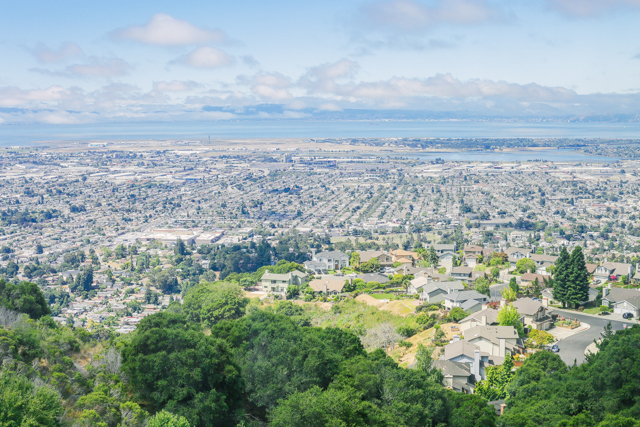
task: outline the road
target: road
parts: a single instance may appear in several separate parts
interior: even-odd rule
[[[501,293],[502,289],[508,288],[508,284],[498,284],[490,286],[490,300],[493,301],[498,301],[502,298]]]
[[[577,319],[592,326],[588,330],[575,334],[557,342],[560,349],[559,354],[564,362],[569,366],[573,365],[575,360],[579,365],[585,361],[584,351],[593,341],[600,338],[605,326],[611,321],[613,330],[622,330],[625,323],[617,320],[610,320],[605,317],[596,317],[585,315],[572,311],[553,308],[551,312],[570,318]],[[629,327],[636,322],[626,322]]]

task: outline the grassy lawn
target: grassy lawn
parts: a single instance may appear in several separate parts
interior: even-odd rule
[[[376,293],[371,293],[370,296],[376,299],[390,299],[396,296],[396,294],[388,293],[384,293],[380,294]]]
[[[486,265],[482,264],[479,264],[474,267],[474,271],[485,271],[488,267]]]
[[[600,308],[599,307],[595,307],[593,308],[588,308],[583,310],[584,313],[591,314],[597,314],[600,312]]]

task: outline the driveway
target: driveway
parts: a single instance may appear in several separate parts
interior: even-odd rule
[[[564,362],[570,366],[574,364],[574,361],[581,365],[585,360],[584,353],[587,347],[596,340],[600,338],[605,326],[611,321],[613,330],[622,330],[625,323],[629,326],[637,322],[629,321],[625,322],[619,321],[605,317],[585,315],[572,311],[553,308],[551,312],[569,318],[577,319],[590,325],[590,328],[584,331],[568,337],[557,342],[560,349],[559,354]]]

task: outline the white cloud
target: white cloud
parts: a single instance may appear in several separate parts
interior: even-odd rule
[[[278,88],[266,85],[256,85],[251,87],[251,91],[255,94],[263,98],[273,101],[287,101],[293,98],[292,94],[286,89]]]
[[[415,0],[383,0],[364,6],[360,11],[360,19],[369,29],[378,30],[388,30],[406,32],[419,32],[427,30],[435,26],[442,24],[473,25],[501,19],[503,12],[489,5],[486,0],[438,0],[435,5],[427,5]]]
[[[86,63],[69,65],[65,69],[58,71],[52,71],[48,69],[36,68],[30,70],[36,72],[43,74],[72,78],[83,77],[94,77],[107,78],[126,75],[132,68],[130,64],[123,60],[118,58],[101,58],[92,56],[88,58]]]
[[[342,111],[343,109],[338,105],[334,103],[323,103],[317,107],[317,110],[322,111]]]
[[[312,68],[307,72],[306,77],[311,77],[319,79],[335,79],[345,77],[353,77],[359,66],[357,63],[349,60],[344,59],[334,63],[326,63]]]
[[[565,15],[575,17],[586,17],[595,16],[605,12],[617,9],[632,8],[640,8],[640,0],[548,0],[549,7]]]
[[[182,63],[182,64],[197,68],[219,68],[231,65],[235,62],[234,58],[221,50],[208,46],[200,47],[187,54],[177,59],[172,63]]]
[[[40,42],[32,52],[33,52],[39,62],[44,63],[57,63],[62,62],[69,58],[82,55],[83,53],[81,48],[77,44],[69,42],[65,42],[56,50],[52,49],[41,43]]]
[[[189,91],[201,86],[200,84],[192,81],[182,81],[174,80],[170,82],[166,82],[162,81],[153,83],[153,90],[160,92],[182,92]]]
[[[547,87],[533,83],[524,85],[499,81],[484,80],[476,79],[465,81],[458,80],[450,74],[440,74],[426,79],[395,77],[386,81],[339,84],[328,81],[323,84],[316,84],[312,81],[308,89],[310,93],[322,93],[358,99],[381,100],[390,100],[423,96],[466,99],[475,98],[508,98],[532,101],[567,101],[577,96],[574,91],[560,87]]]
[[[51,86],[47,89],[25,90],[15,87],[8,87],[0,88],[0,106],[5,107],[20,107],[30,105],[38,105],[44,103],[49,103],[62,100],[70,99],[74,97],[74,93],[71,91],[60,86]]]
[[[217,43],[225,42],[227,38],[225,34],[222,30],[218,29],[211,30],[198,28],[189,22],[184,20],[177,19],[167,14],[158,13],[153,15],[150,21],[146,24],[142,26],[133,26],[115,31],[112,36],[116,38],[135,41],[145,44],[164,46],[169,46],[190,45],[208,43],[212,42]]]

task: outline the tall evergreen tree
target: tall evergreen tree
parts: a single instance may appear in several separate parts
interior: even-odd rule
[[[566,297],[566,301],[574,305],[575,306],[580,304],[580,302],[588,300],[589,292],[589,276],[581,246],[576,246],[572,252],[570,259],[570,264],[568,278],[568,283]]]
[[[566,306],[568,287],[568,283],[570,272],[570,255],[564,246],[556,263],[553,290],[554,299],[561,302],[564,308]]]

